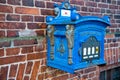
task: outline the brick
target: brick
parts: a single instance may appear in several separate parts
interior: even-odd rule
[[[9,14],[6,16],[6,19],[9,21],[20,21],[20,16],[19,15]]]
[[[65,0],[52,0],[55,2],[63,2]]]
[[[2,5],[0,5],[0,12],[7,13],[12,13],[13,11],[13,10],[12,6]]]
[[[111,3],[111,0],[107,0],[107,3]]]
[[[25,23],[12,22],[0,22],[0,29],[25,29],[26,26]]]
[[[95,7],[97,7],[97,3],[93,2],[86,2],[86,6]]]
[[[31,75],[31,79],[29,80],[36,80],[36,79],[38,72],[40,64],[40,61],[36,61],[34,65],[33,70]]]
[[[20,7],[16,7],[15,10],[16,13],[23,14],[28,14],[35,15],[39,15],[39,9],[35,8],[30,8]]]
[[[5,31],[0,31],[0,38],[6,37],[5,36]]]
[[[35,22],[44,22],[44,17],[42,16],[35,16]]]
[[[55,15],[54,12],[54,10],[41,9],[41,15]]]
[[[46,53],[36,53],[32,54],[28,54],[27,56],[27,60],[32,60],[45,58],[46,57]]]
[[[109,8],[112,9],[118,9],[118,6],[114,5],[109,5]]]
[[[34,4],[33,0],[22,0],[23,7],[24,6],[34,6]]]
[[[87,69],[85,69],[85,73],[88,73],[96,70],[96,67],[91,67]]]
[[[11,46],[11,42],[0,42],[0,48],[6,47],[10,47]]]
[[[8,64],[18,62],[22,62],[26,60],[26,57],[23,55],[19,56],[14,56],[8,57],[0,58],[0,65]]]
[[[23,80],[29,80],[29,76],[25,76]]]
[[[0,21],[5,21],[5,14],[0,14]]]
[[[67,80],[68,78],[68,74],[64,75],[57,77],[55,77],[51,80]]]
[[[29,23],[27,24],[29,29],[40,29],[40,25],[37,23]]]
[[[33,16],[27,15],[23,15],[22,17],[22,21],[29,21],[33,22]]]
[[[37,23],[29,23],[27,24],[29,29],[46,29],[47,27],[48,26],[44,23],[41,24]]]
[[[103,8],[108,8],[108,4],[103,4],[99,3],[98,6],[98,7]]]
[[[30,74],[32,70],[33,62],[28,62],[27,65],[25,73],[28,74]]]
[[[6,50],[6,54],[7,56],[14,55],[18,55],[20,51],[20,48],[7,48]]]
[[[17,5],[21,5],[21,0],[7,0],[8,2],[7,1],[8,4]]]
[[[115,20],[116,19],[120,19],[120,15],[114,15]]]
[[[21,52],[22,54],[31,53],[33,52],[33,46],[28,46],[30,47],[22,47],[22,51]]]
[[[82,12],[83,11],[87,11],[87,7],[81,7]]]
[[[19,37],[18,32],[17,30],[7,30],[7,37]]]
[[[35,1],[35,5],[36,7],[40,7],[45,8],[45,2],[43,1]]]
[[[113,35],[115,34],[108,34],[104,37],[108,39],[116,37]]]
[[[54,3],[50,2],[46,2],[47,9],[48,8],[54,8]]]
[[[8,78],[7,79],[8,71],[8,66],[4,66],[6,67],[1,67],[0,72],[0,80],[7,80]]]
[[[17,64],[15,65],[11,65],[10,68],[9,77],[15,77],[17,73],[17,71],[18,65]]]
[[[22,39],[24,40],[14,40],[14,46],[19,46],[28,45],[32,45],[37,44],[37,41],[35,39],[27,40]]]
[[[0,3],[6,3],[6,0],[0,0]]]
[[[84,1],[78,0],[71,0],[70,4],[71,3],[72,4],[83,5],[84,5]]]
[[[89,74],[89,78],[93,78],[95,76],[94,72],[93,72]]]
[[[44,30],[38,30],[34,31],[37,33],[37,36],[45,36],[46,35]]]
[[[39,74],[38,76],[38,80],[44,80],[44,74]]]
[[[41,41],[41,43],[38,44],[40,45],[35,46],[35,52],[39,52],[44,50],[44,45]]]
[[[88,11],[90,12],[94,12],[94,8],[89,8]]]
[[[4,56],[4,49],[0,49],[0,57]]]
[[[23,80],[23,78],[25,67],[26,64],[24,63],[25,64],[20,64],[19,67],[17,77],[16,79],[19,80]]]

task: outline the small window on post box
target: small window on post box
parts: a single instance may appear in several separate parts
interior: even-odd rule
[[[75,71],[76,70],[89,67],[89,66],[100,65],[106,64],[106,62],[104,58],[104,43],[105,31],[107,26],[110,26],[110,21],[108,16],[105,16],[101,18],[100,17],[92,16],[81,16],[81,15],[77,13],[76,8],[75,6],[71,6],[68,0],[65,0],[61,5],[59,4],[54,4],[54,9],[56,17],[52,16],[48,16],[46,17],[47,27],[47,65],[51,67],[59,69],[70,73],[74,73]]]
[[[100,53],[100,43],[94,36],[90,36],[92,37],[89,37],[86,41],[82,43],[82,61],[91,61],[93,59],[99,59]]]

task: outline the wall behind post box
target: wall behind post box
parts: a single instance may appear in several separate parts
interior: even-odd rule
[[[76,74],[71,74],[55,69],[46,66],[46,26],[45,17],[49,15],[54,15],[53,6],[54,3],[60,3],[64,0],[0,0],[0,80],[52,80],[99,80],[99,73],[102,71],[119,66],[120,66],[120,46],[120,33],[119,35],[120,29],[120,1],[118,0],[70,0],[71,5],[75,6],[77,7],[77,11],[82,15],[93,15],[101,17],[101,16],[106,15],[110,16],[112,26],[108,27],[104,45],[105,45],[105,60],[107,61],[107,65],[105,66],[96,66],[90,67],[76,71]]]

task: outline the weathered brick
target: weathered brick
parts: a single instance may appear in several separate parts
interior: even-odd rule
[[[57,77],[55,77],[51,80],[67,80],[68,78],[68,74],[60,76]]]
[[[23,80],[29,80],[29,76],[25,76]]]
[[[33,46],[28,46],[30,47],[22,47],[22,49],[21,53],[23,54],[28,53],[32,53],[33,51]]]
[[[0,72],[0,80],[7,80],[8,79],[7,74],[8,76],[8,66],[4,67],[1,67]]]
[[[33,68],[31,76],[31,79],[29,80],[36,80],[36,79],[38,72],[40,64],[40,61],[36,61]]]
[[[35,21],[38,22],[44,22],[44,17],[42,16],[35,16]]]
[[[20,48],[7,48],[6,50],[6,54],[7,56],[14,55],[18,55],[20,51]]]
[[[6,0],[0,0],[0,3],[6,3]]]
[[[104,37],[108,39],[116,37],[113,35],[115,34],[108,34]]]
[[[36,7],[40,7],[45,8],[45,2],[43,1],[35,1],[35,5]]]
[[[26,60],[26,57],[23,55],[19,56],[15,56],[7,57],[0,58],[0,65],[8,64],[18,62],[22,62]]]
[[[16,79],[19,80],[23,80],[23,78],[25,67],[26,64],[24,63],[25,64],[20,64],[19,67],[17,77]]]
[[[28,74],[30,74],[32,70],[33,62],[28,62],[27,65],[25,73]]]
[[[50,2],[47,2],[46,4],[47,8],[54,8],[54,3]]]
[[[26,26],[25,23],[12,22],[0,22],[0,29],[25,29]]]
[[[71,0],[70,4],[71,3],[72,4],[83,5],[84,5],[84,1],[80,0]]]
[[[109,8],[112,9],[118,9],[118,6],[114,5],[109,5]]]
[[[87,69],[85,69],[85,73],[88,73],[96,70],[96,67],[91,67]]]
[[[108,8],[108,4],[104,4],[100,3],[99,2],[98,7],[103,8]]]
[[[10,47],[11,46],[11,42],[0,42],[0,48],[6,47]]]
[[[21,5],[21,0],[7,0],[8,2],[7,1],[8,4],[17,5]]]
[[[41,9],[41,14],[44,15],[55,15],[54,12],[54,10],[49,10]]]
[[[81,7],[82,12],[83,11],[87,11],[87,7]]]
[[[33,0],[22,0],[22,4],[25,6],[34,6],[34,4]]]
[[[97,3],[93,2],[86,2],[86,6],[95,7],[97,7]]]
[[[23,14],[28,14],[35,15],[39,15],[39,9],[35,8],[30,8],[20,7],[16,7],[15,10],[16,13]]]
[[[107,3],[111,3],[111,0],[107,0]]]
[[[33,16],[28,15],[30,16],[27,15],[23,15],[22,17],[22,21],[32,21],[33,23]]]
[[[5,36],[5,31],[0,31],[0,38],[6,37]]]
[[[41,41],[41,43],[38,44],[40,45],[35,46],[35,52],[39,52],[44,50],[44,45]]]
[[[40,29],[40,25],[37,23],[29,23],[27,24],[29,29]]]
[[[16,64],[17,65],[12,65],[10,66],[10,70],[9,77],[15,77],[17,73],[17,71],[18,65]]]
[[[44,74],[39,74],[38,76],[38,80],[44,80]]]
[[[34,31],[37,33],[37,36],[45,36],[46,35],[44,30],[38,30]]]
[[[89,13],[90,12],[94,12],[94,8],[88,8]]]
[[[46,53],[36,53],[32,54],[28,54],[27,56],[27,60],[32,60],[45,58],[46,57]]]
[[[19,15],[9,14],[6,16],[6,19],[9,21],[20,21],[20,16]]]
[[[17,30],[7,30],[7,37],[19,37],[18,32]]]
[[[0,14],[0,21],[5,21],[5,14]]]
[[[0,5],[0,12],[7,13],[12,13],[13,11],[13,10],[12,6],[2,5]]]
[[[29,29],[44,29],[48,26],[44,23],[40,24],[41,23],[29,23],[27,24]]]
[[[115,20],[116,19],[120,19],[120,15],[118,14],[119,15],[114,15]]]
[[[4,49],[0,49],[0,57],[4,56]]]
[[[31,39],[33,40],[14,40],[14,46],[18,46],[27,45],[32,45],[37,44],[35,39]]]

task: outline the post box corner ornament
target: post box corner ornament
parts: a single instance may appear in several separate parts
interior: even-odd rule
[[[68,0],[65,0],[61,5],[55,4],[54,5],[54,10],[56,17],[52,16],[48,16],[46,17],[47,27],[47,65],[70,73],[74,73],[76,70],[89,67],[89,66],[100,65],[106,64],[106,62],[104,58],[104,38],[107,25],[108,26],[110,26],[110,20],[108,16],[105,16],[102,18],[94,16],[81,16],[81,15],[77,13],[76,8],[71,6]]]

